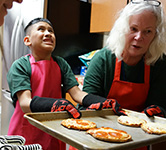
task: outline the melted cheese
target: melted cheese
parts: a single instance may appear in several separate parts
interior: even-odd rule
[[[166,134],[166,124],[157,123],[153,122],[150,122],[143,124],[141,127],[146,131],[149,133],[162,134]]]
[[[125,125],[136,125],[140,126],[141,124],[145,122],[146,121],[137,117],[131,116],[121,116],[119,117],[118,118],[118,122]]]

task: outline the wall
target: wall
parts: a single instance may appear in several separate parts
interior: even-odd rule
[[[166,14],[166,0],[159,0],[162,4],[162,5],[164,9]]]
[[[126,6],[127,2],[127,0],[92,0],[91,20],[90,32],[92,33],[97,32],[109,32],[111,29],[116,19],[116,15],[122,8]],[[159,0],[162,4],[164,8],[165,12],[166,12],[166,0]]]

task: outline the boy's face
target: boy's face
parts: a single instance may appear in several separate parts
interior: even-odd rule
[[[30,27],[31,29],[31,30],[28,36],[26,36],[28,42],[27,46],[29,46],[32,51],[43,53],[43,52],[45,53],[46,52],[50,53],[54,50],[56,42],[55,43],[55,39],[56,41],[54,31],[53,29],[48,23],[44,22],[39,22],[35,24]],[[25,39],[24,40],[25,42]]]

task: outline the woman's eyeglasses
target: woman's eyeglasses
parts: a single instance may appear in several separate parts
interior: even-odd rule
[[[138,4],[142,2],[147,2],[149,4],[157,7],[160,6],[161,2],[156,0],[132,0],[130,1],[134,4]],[[127,2],[128,5],[129,1],[129,0]]]

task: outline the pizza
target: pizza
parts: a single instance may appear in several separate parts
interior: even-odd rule
[[[117,120],[118,122],[118,123],[128,126],[136,127],[140,127],[144,122],[147,122],[145,120],[137,117],[131,116],[125,116],[121,115],[123,116],[119,116]]]
[[[78,130],[87,130],[92,128],[96,128],[97,127],[96,123],[95,123],[91,121],[81,119],[77,119],[69,118],[70,119],[66,119],[62,120],[61,125],[63,125],[65,127]]]
[[[155,122],[146,122],[142,124],[141,127],[144,131],[150,134],[166,134],[166,124],[159,123]]]
[[[95,128],[87,130],[86,132],[91,135],[95,138],[101,140],[111,142],[126,142],[132,139],[131,134],[130,136],[127,132],[120,130],[115,129],[108,127],[103,127],[99,128]]]

